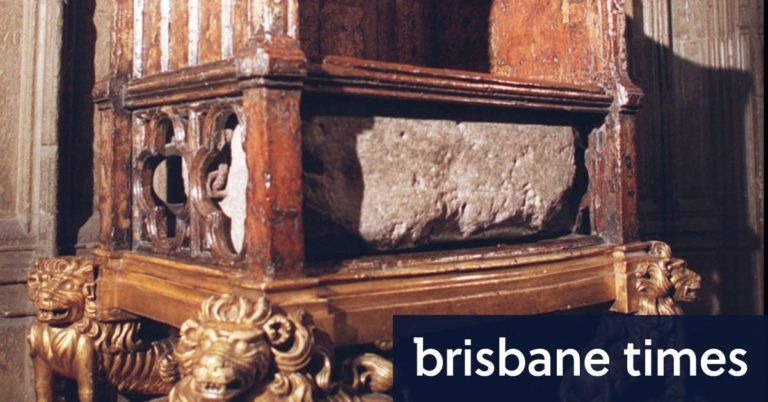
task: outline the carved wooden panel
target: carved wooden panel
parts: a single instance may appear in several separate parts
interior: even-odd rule
[[[134,248],[189,258],[214,259],[217,263],[236,264],[242,261],[245,202],[244,198],[247,173],[243,148],[245,121],[240,100],[230,99],[194,105],[136,111],[133,115],[133,178],[132,189],[134,202],[133,213]]]
[[[300,100],[304,92],[322,97],[339,95],[387,98],[400,109],[411,109],[407,102],[458,103],[471,109],[492,106],[541,111],[549,123],[567,114],[596,128],[589,136],[583,164],[589,174],[590,198],[580,210],[589,209],[590,231],[612,244],[636,239],[634,173],[623,161],[634,160],[632,116],[642,95],[627,78],[624,70],[623,17],[620,1],[565,2],[561,7],[543,7],[536,0],[453,1],[415,0],[363,2],[328,1],[320,3],[277,0],[204,2],[197,0],[121,0],[116,14],[112,77],[96,86],[105,125],[100,135],[100,198],[102,247],[114,250],[147,250],[167,256],[224,260],[236,265],[246,245],[249,270],[257,277],[301,276],[304,257],[301,151]],[[241,130],[247,131],[246,152],[248,220],[244,219],[244,201],[228,203],[231,191],[221,192],[236,166],[196,156],[202,149],[223,150],[218,132],[208,111],[192,112],[215,104],[216,99],[241,97],[242,103]],[[528,10],[522,16],[550,27],[540,32],[520,25],[515,8]],[[455,45],[458,53],[480,57],[462,65],[449,49]],[[423,68],[423,64],[456,68],[478,68],[481,73],[458,70]],[[362,16],[341,11],[362,6]],[[299,38],[299,24],[307,25],[308,34]],[[475,33],[468,37],[458,34],[458,27]],[[531,53],[520,41],[543,51]],[[469,43],[474,36],[485,38],[483,43]],[[432,37],[446,27],[445,36]],[[359,35],[364,50],[357,50]]]
[[[297,36],[298,25],[293,16],[298,5],[297,0],[273,1],[216,0],[126,0],[132,8],[132,36],[128,42],[132,53],[132,76],[137,78],[232,58],[239,51],[244,49],[250,38],[256,35],[263,35],[267,32],[282,32],[293,37]]]

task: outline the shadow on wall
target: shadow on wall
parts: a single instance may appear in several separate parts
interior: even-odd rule
[[[695,47],[713,38],[689,38],[684,41],[675,36],[675,18],[669,18],[671,46],[665,46],[644,35],[643,28],[650,21],[644,21],[642,1],[634,0],[634,19],[627,19],[631,77],[647,94],[637,122],[638,182],[640,195],[639,216],[642,238],[663,240],[671,245],[675,256],[684,259],[705,278],[698,302],[688,308],[688,312],[721,314],[760,312],[760,296],[764,291],[762,281],[756,277],[756,262],[752,260],[763,251],[758,224],[749,220],[749,183],[755,180],[750,174],[747,158],[748,140],[751,136],[748,109],[755,90],[752,73],[738,69],[708,67],[683,58],[681,54],[699,56],[708,49]]]
[[[96,0],[79,0],[65,3],[61,59],[61,66],[59,130],[58,186],[60,190],[57,196],[58,211],[57,220],[57,246],[60,254],[74,254],[79,243],[79,237],[94,210],[94,181],[93,177],[94,155],[93,149],[94,133],[94,105],[91,93],[95,80],[96,45],[97,33],[94,21],[96,6]]]

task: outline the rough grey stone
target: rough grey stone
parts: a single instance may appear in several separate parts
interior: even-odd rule
[[[576,171],[574,137],[571,127],[498,123],[462,122],[443,120],[419,120],[388,117],[353,117],[317,116],[304,122],[303,131],[305,162],[304,186],[305,206],[352,234],[360,236],[369,246],[382,250],[402,248],[440,242],[482,238],[514,238],[539,233],[564,205]]]

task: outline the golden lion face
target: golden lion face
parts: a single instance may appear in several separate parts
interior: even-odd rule
[[[675,287],[675,299],[679,301],[691,302],[695,300],[701,287],[701,283],[702,279],[701,276],[684,266],[684,261],[681,268],[673,271],[671,276],[671,280]]]
[[[266,312],[246,299],[231,297],[226,295],[222,298],[204,303],[203,312],[198,320],[187,320],[181,327],[181,337],[175,351],[182,375],[188,383],[184,392],[189,400],[218,401],[229,401],[248,389],[265,375],[269,365],[270,347],[260,322],[266,317]]]
[[[252,386],[258,374],[258,360],[265,355],[269,355],[269,345],[263,341],[263,331],[251,330],[226,329],[219,326],[204,325],[196,328],[187,325],[185,335],[188,341],[196,346],[190,357],[189,363],[194,367],[191,374],[191,390],[200,400],[213,401],[225,401],[230,400]]]
[[[28,278],[28,295],[36,310],[37,321],[55,325],[70,324],[79,321],[84,315],[86,301],[93,298],[93,268],[91,263],[87,258],[73,257],[69,258],[40,259],[35,262],[35,266]]]

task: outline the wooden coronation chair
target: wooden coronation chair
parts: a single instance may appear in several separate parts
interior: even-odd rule
[[[72,372],[50,362],[67,346],[41,346],[35,358],[38,396],[48,394],[52,375],[77,379],[82,401],[106,389],[170,395],[171,400],[229,400],[250,393],[255,399],[383,398],[392,385],[391,344],[393,314],[536,314],[612,302],[611,310],[619,313],[680,314],[676,302],[694,299],[700,280],[663,242],[638,242],[634,120],[643,93],[628,79],[623,2],[619,0],[550,1],[518,0],[116,0],[110,76],[96,85],[95,97],[102,130],[96,134],[97,177],[101,223],[100,245],[90,258],[64,257],[39,261],[30,279],[30,294],[38,310],[37,332],[86,327],[109,334],[122,334],[123,343],[93,336],[93,355],[112,354]],[[553,212],[540,212],[536,196],[499,225],[499,231],[473,239],[449,224],[401,240],[378,233],[394,222],[372,218],[368,233],[355,232],[356,224],[368,218],[362,203],[375,199],[379,206],[402,205],[412,183],[394,186],[391,196],[376,198],[377,177],[367,176],[377,153],[355,155],[363,135],[406,136],[392,127],[415,127],[417,136],[432,133],[441,121],[470,121],[481,133],[485,123],[503,128],[507,142],[528,141],[546,147],[555,134],[566,132],[563,170],[543,153],[530,152],[531,162],[544,177],[531,177],[529,188],[565,182]],[[52,280],[84,289],[72,302],[86,306],[60,321],[62,308],[46,303]],[[141,323],[149,320],[180,329],[165,340],[142,339]],[[429,148],[416,156],[415,181],[421,165],[438,172],[445,167],[429,158]],[[352,184],[337,185],[324,181],[337,161]],[[370,349],[340,364],[333,351],[356,345]],[[113,367],[147,363],[159,370],[141,375]],[[224,382],[204,378],[218,367],[235,367]],[[398,155],[386,140],[379,144],[380,154]],[[536,227],[528,217],[540,213],[547,221]],[[513,201],[526,194],[513,191],[503,196]],[[502,171],[484,170],[477,177],[500,175]],[[449,132],[443,141],[456,141]]]

